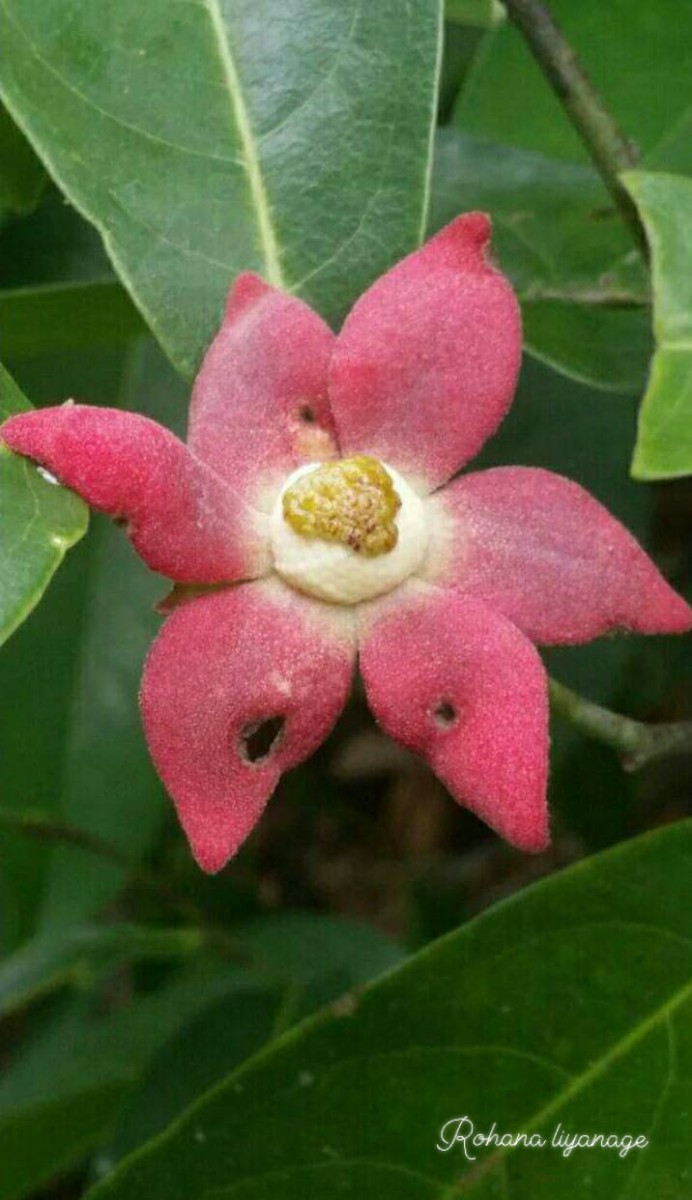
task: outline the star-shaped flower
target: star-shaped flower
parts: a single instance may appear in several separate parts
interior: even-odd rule
[[[618,627],[644,633],[688,630],[692,615],[630,534],[577,484],[545,470],[509,466],[450,478],[476,454],[509,409],[520,363],[520,316],[509,283],[486,259],[490,220],[476,212],[461,217],[375,282],[356,304],[337,337],[305,303],[244,273],[231,289],[223,322],[194,384],[187,447],[163,427],[137,414],[72,404],[14,416],[1,429],[10,448],[37,461],[96,508],[126,522],[130,540],[149,567],[183,586],[147,658],[140,701],[149,747],[201,867],[219,870],[253,829],[281,774],[312,753],[331,729],[348,696],[357,655],[373,715],[389,734],[426,759],[454,796],[520,849],[539,851],[547,842],[548,707],[546,674],[533,643],[579,643]]]

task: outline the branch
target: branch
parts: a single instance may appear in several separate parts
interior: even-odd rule
[[[609,746],[618,753],[626,770],[634,772],[656,759],[677,754],[692,753],[692,721],[649,724],[620,715],[587,700],[552,678],[549,682],[550,698],[553,711],[569,721],[583,732]]]
[[[647,241],[633,201],[620,182],[620,173],[637,165],[638,155],[636,148],[626,137],[605,106],[603,100],[589,79],[575,52],[556,23],[548,7],[540,0],[503,0],[510,18],[523,36],[589,152],[616,204],[641,249],[648,256]]]

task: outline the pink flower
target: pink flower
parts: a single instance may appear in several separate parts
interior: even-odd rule
[[[680,632],[691,627],[691,613],[629,533],[577,484],[544,470],[509,466],[450,478],[476,454],[509,410],[520,362],[520,317],[509,283],[484,257],[491,227],[486,216],[475,212],[461,217],[378,280],[356,304],[337,337],[308,306],[248,273],[238,278],[229,296],[224,321],[194,384],[187,447],[161,426],[137,414],[71,404],[12,417],[1,430],[7,445],[39,462],[96,508],[126,521],[131,541],[148,566],[182,585],[223,585],[188,591],[166,619],[145,665],[140,704],[150,750],[202,869],[218,871],[251,832],[281,774],[310,755],[332,728],[349,693],[357,652],[369,702],[382,728],[428,761],[453,795],[517,847],[536,852],[547,844],[548,705],[545,671],[533,643],[579,643],[618,627],[639,632]]]

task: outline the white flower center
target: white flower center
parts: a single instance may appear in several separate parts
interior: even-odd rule
[[[284,580],[299,591],[331,603],[353,605],[390,591],[414,573],[422,563],[428,544],[428,532],[423,501],[398,472],[388,465],[361,458],[323,465],[315,463],[299,468],[288,477],[272,511],[271,534],[275,568]],[[355,462],[368,462],[372,465],[362,495],[340,480]],[[382,478],[384,473],[387,487],[372,521],[373,490],[368,485],[369,480]],[[374,529],[374,548],[368,549],[368,539]],[[307,486],[297,490],[294,485],[303,478]],[[358,500],[362,500],[363,516],[358,511]],[[314,487],[305,477],[310,475],[315,479]],[[392,493],[400,503],[391,505]],[[395,536],[385,537],[387,530],[393,531]],[[367,532],[366,538],[360,537],[364,528]]]

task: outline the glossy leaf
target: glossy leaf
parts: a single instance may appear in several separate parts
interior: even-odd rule
[[[76,495],[42,477],[38,470],[26,460],[14,455],[0,442],[0,644],[8,638],[37,604],[68,549],[82,537],[88,527],[88,509]],[[0,365],[0,423],[12,414],[30,407],[28,402],[9,374]]]
[[[654,328],[656,347],[649,384],[641,406],[637,441],[632,467],[634,478],[646,480],[673,478],[692,473],[692,242],[689,235],[692,224],[692,179],[660,173],[632,172],[622,177],[639,209],[651,247],[654,296]]]
[[[692,168],[692,117],[689,106],[689,80],[692,69],[692,6],[672,0],[618,0],[551,0],[550,8],[614,116],[643,153],[646,165],[683,171]],[[496,28],[457,107],[455,122],[462,131],[512,146],[578,162],[588,162],[588,155],[559,101],[516,28],[508,20]]]
[[[534,1200],[537,1195],[572,1196],[587,1188],[593,1200],[610,1200],[625,1189],[632,1200],[661,1196],[682,1200],[688,1195],[691,1152],[687,1119],[692,1061],[692,963],[688,899],[692,822],[652,834],[586,861],[511,899],[425,950],[404,967],[319,1015],[237,1072],[89,1195],[95,1200],[182,1200],[209,1195],[227,1200],[268,1200],[276,1196],[353,1194],[419,1200],[448,1200],[453,1195]],[[651,1140],[645,1156],[620,1158],[614,1151],[582,1151],[566,1158],[553,1148],[477,1149],[477,1160],[469,1162],[460,1145],[443,1154],[436,1149],[443,1123],[467,1113],[477,1130],[540,1132],[549,1142],[559,1122],[567,1131],[642,1134]]]
[[[432,185],[430,230],[437,230],[461,210],[481,207],[493,215],[493,247],[498,262],[510,277],[522,303],[526,350],[575,379],[606,389],[632,392],[643,385],[651,349],[646,270],[597,173],[588,167],[467,136],[452,127],[438,133]]]
[[[250,268],[306,297],[330,320],[339,320],[364,285],[418,242],[423,224],[440,29],[439,0],[411,0],[403,14],[398,0],[367,5],[351,0],[244,0],[232,5],[216,0],[172,5],[166,0],[72,3],[67,0],[6,0],[0,11],[0,38],[4,48],[1,81],[5,102],[71,200],[99,227],[118,271],[174,362],[189,375],[217,326],[228,285],[239,270]]]

